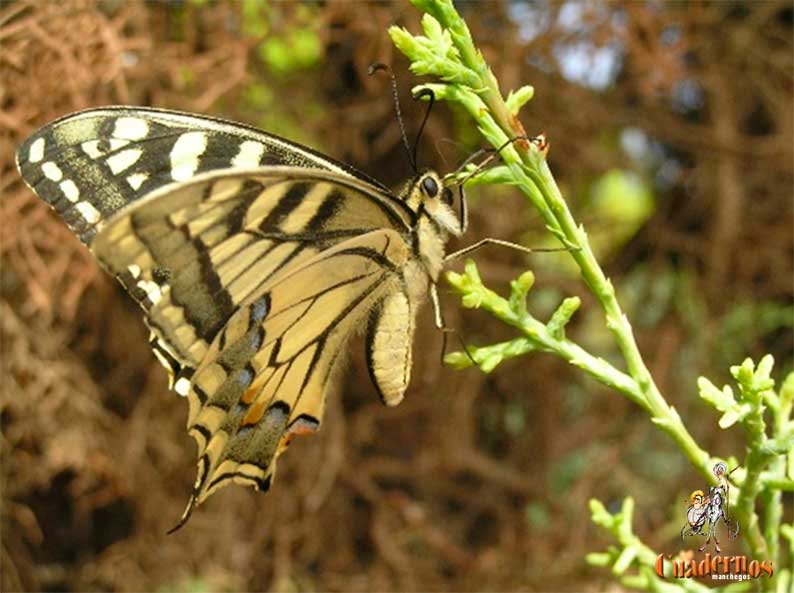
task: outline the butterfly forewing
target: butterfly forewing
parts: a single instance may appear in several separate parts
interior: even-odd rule
[[[59,212],[70,227],[86,244],[90,244],[100,222],[128,204],[174,181],[184,181],[209,170],[277,165],[327,170],[340,176],[356,178],[385,191],[384,187],[351,167],[307,148],[249,127],[222,120],[175,112],[143,108],[108,107],[72,114],[43,127],[24,142],[17,152],[18,167],[27,184]]]

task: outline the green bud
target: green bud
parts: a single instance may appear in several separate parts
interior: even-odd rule
[[[459,290],[461,289],[464,282],[464,276],[458,273],[450,271],[445,274],[447,282],[455,288]]]
[[[515,281],[516,288],[522,295],[526,296],[532,287],[534,283],[535,279],[534,274],[530,269],[520,275]]]
[[[527,314],[526,301],[527,295],[533,284],[535,279],[532,271],[527,271],[511,282],[510,308],[517,316],[523,316]]]
[[[770,354],[766,354],[761,360],[757,368],[755,375],[759,378],[767,378],[770,376],[772,369],[774,365],[774,357]]]
[[[404,28],[396,26],[392,26],[388,28],[388,33],[394,44],[399,50],[409,58],[413,58],[416,54],[419,48],[412,35]]]
[[[494,370],[498,365],[502,362],[503,358],[502,354],[498,352],[495,352],[488,355],[479,365],[480,369],[487,374]]]
[[[620,513],[620,525],[622,529],[628,529],[630,532],[635,504],[633,497],[627,495],[623,501]]]
[[[699,377],[697,381],[700,397],[709,403],[718,410],[724,412],[737,404],[730,386],[725,385],[721,391],[705,377]]]
[[[634,546],[630,546],[623,549],[623,550],[618,557],[612,569],[613,574],[620,575],[628,569],[636,557],[638,552]]]
[[[560,340],[564,339],[565,335],[564,331],[566,326],[569,322],[573,315],[581,305],[581,300],[577,297],[569,297],[564,300],[555,311],[549,321],[546,325],[548,330],[555,339]]]
[[[589,505],[592,521],[597,524],[608,529],[611,528],[613,521],[613,517],[606,509],[599,499],[590,499]]]
[[[531,100],[534,94],[534,87],[527,85],[521,87],[515,91],[510,91],[506,100],[506,104],[511,114],[517,117],[522,107]]]
[[[603,567],[609,565],[611,561],[611,556],[607,553],[588,553],[585,558],[588,564],[594,566],[599,566]]]
[[[463,352],[453,352],[446,355],[444,358],[444,363],[453,367],[458,370],[471,367],[472,363],[470,357]]]
[[[476,264],[473,259],[468,259],[465,264],[464,271],[465,269],[465,275],[469,278],[471,282],[481,286],[482,282]]]
[[[750,358],[746,358],[740,366],[735,365],[730,368],[730,371],[732,375],[738,382],[749,386],[752,382],[754,370],[754,363]]]
[[[479,308],[482,304],[482,294],[478,292],[471,292],[466,294],[462,298],[462,305],[466,308],[474,309]]]

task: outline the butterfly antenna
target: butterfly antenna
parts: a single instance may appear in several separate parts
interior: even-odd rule
[[[401,134],[402,141],[404,146],[410,163],[415,173],[418,173],[415,157],[415,151],[411,150],[405,130],[400,107],[399,97],[396,79],[391,68],[387,65],[382,63],[376,63],[369,66],[367,74],[371,76],[375,73],[382,70],[387,72],[391,81],[395,110]]]
[[[425,97],[429,97],[429,103],[418,131],[414,142],[413,153],[413,161],[415,165],[418,163],[417,154],[419,143],[426,124],[435,101],[435,95],[432,89],[424,88],[414,98],[415,100],[419,100]]]
[[[502,150],[508,146],[518,141],[524,141],[533,142],[538,141],[540,137],[521,136],[517,136],[506,141],[497,148],[493,148],[479,149],[471,155],[458,167],[457,171],[461,171],[470,163],[474,160],[485,154],[490,154],[487,158],[477,165],[476,168],[459,183],[461,187],[493,160],[498,157]]]

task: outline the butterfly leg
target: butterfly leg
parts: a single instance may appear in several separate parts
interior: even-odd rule
[[[567,247],[559,248],[531,248],[507,241],[493,238],[485,238],[477,242],[445,256],[444,261],[449,262],[480,249],[488,245],[497,245],[525,253],[551,252],[568,251],[572,249]]]
[[[452,333],[456,335],[464,351],[474,366],[477,366],[477,362],[472,357],[469,352],[468,347],[460,333],[453,328],[447,327],[444,322],[442,313],[436,284],[432,283],[430,287],[430,295],[434,310],[434,315],[436,328],[442,332],[442,347],[440,355],[440,362],[443,366],[447,345],[447,336]]]
[[[447,335],[454,330],[445,326],[436,284],[432,283],[430,287],[430,296],[434,311],[434,319],[436,328],[442,332],[442,348],[440,352],[440,362],[443,366],[443,362],[446,351],[447,343]]]
[[[432,283],[430,286],[430,295],[434,310],[434,317],[436,328],[442,331],[453,331],[449,328],[445,327],[436,284]]]

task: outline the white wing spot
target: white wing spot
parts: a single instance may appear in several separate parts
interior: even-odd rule
[[[100,217],[100,213],[93,205],[86,201],[82,201],[75,206],[78,211],[89,224],[92,224],[98,221]]]
[[[139,140],[147,136],[149,129],[148,123],[143,119],[132,117],[121,117],[116,122],[112,136],[119,139],[135,140]]]
[[[98,148],[99,140],[92,140],[81,143],[82,150],[91,158],[96,159],[100,157],[104,153]]]
[[[147,280],[141,280],[137,282],[137,286],[147,294],[147,298],[153,306],[157,304],[160,300],[162,296],[159,286],[155,282]]]
[[[188,179],[194,175],[199,165],[199,158],[205,151],[207,144],[207,135],[203,132],[188,132],[179,137],[173,147],[170,154],[171,174],[172,178],[177,181],[182,181]]]
[[[64,177],[61,170],[53,161],[49,161],[42,164],[41,169],[45,176],[50,180],[54,182],[59,182]]]
[[[141,186],[149,177],[149,175],[145,173],[136,173],[127,177],[127,181],[133,190],[138,190]]]
[[[90,157],[96,160],[108,152],[99,149],[99,140],[91,140],[82,143],[81,146],[82,150]],[[108,143],[110,152],[117,150],[129,144],[129,140],[114,138],[109,138]]]
[[[231,161],[232,166],[237,167],[255,167],[259,165],[259,162],[265,150],[264,143],[248,140],[241,143],[238,154]]]
[[[170,363],[166,357],[157,349],[152,349],[153,352],[158,360],[161,364],[166,370],[168,374],[169,388],[171,388],[173,383],[173,370]]]
[[[127,140],[114,138],[111,138],[108,140],[110,148],[110,151],[115,151],[131,143]]]
[[[174,386],[174,391],[179,395],[184,397],[188,395],[190,387],[190,382],[186,377],[182,377],[178,380],[177,380]]]
[[[128,149],[108,157],[106,162],[113,174],[117,174],[131,167],[141,156],[143,151],[140,149]]]
[[[45,144],[45,140],[42,136],[33,142],[30,146],[28,157],[29,162],[36,163],[42,160],[44,155]]]
[[[68,200],[73,203],[77,203],[79,199],[80,193],[78,188],[74,182],[70,179],[66,179],[60,183],[60,188]]]
[[[129,272],[133,279],[137,279],[140,275],[141,273],[141,269],[139,265],[135,264],[131,264],[127,268]]]

